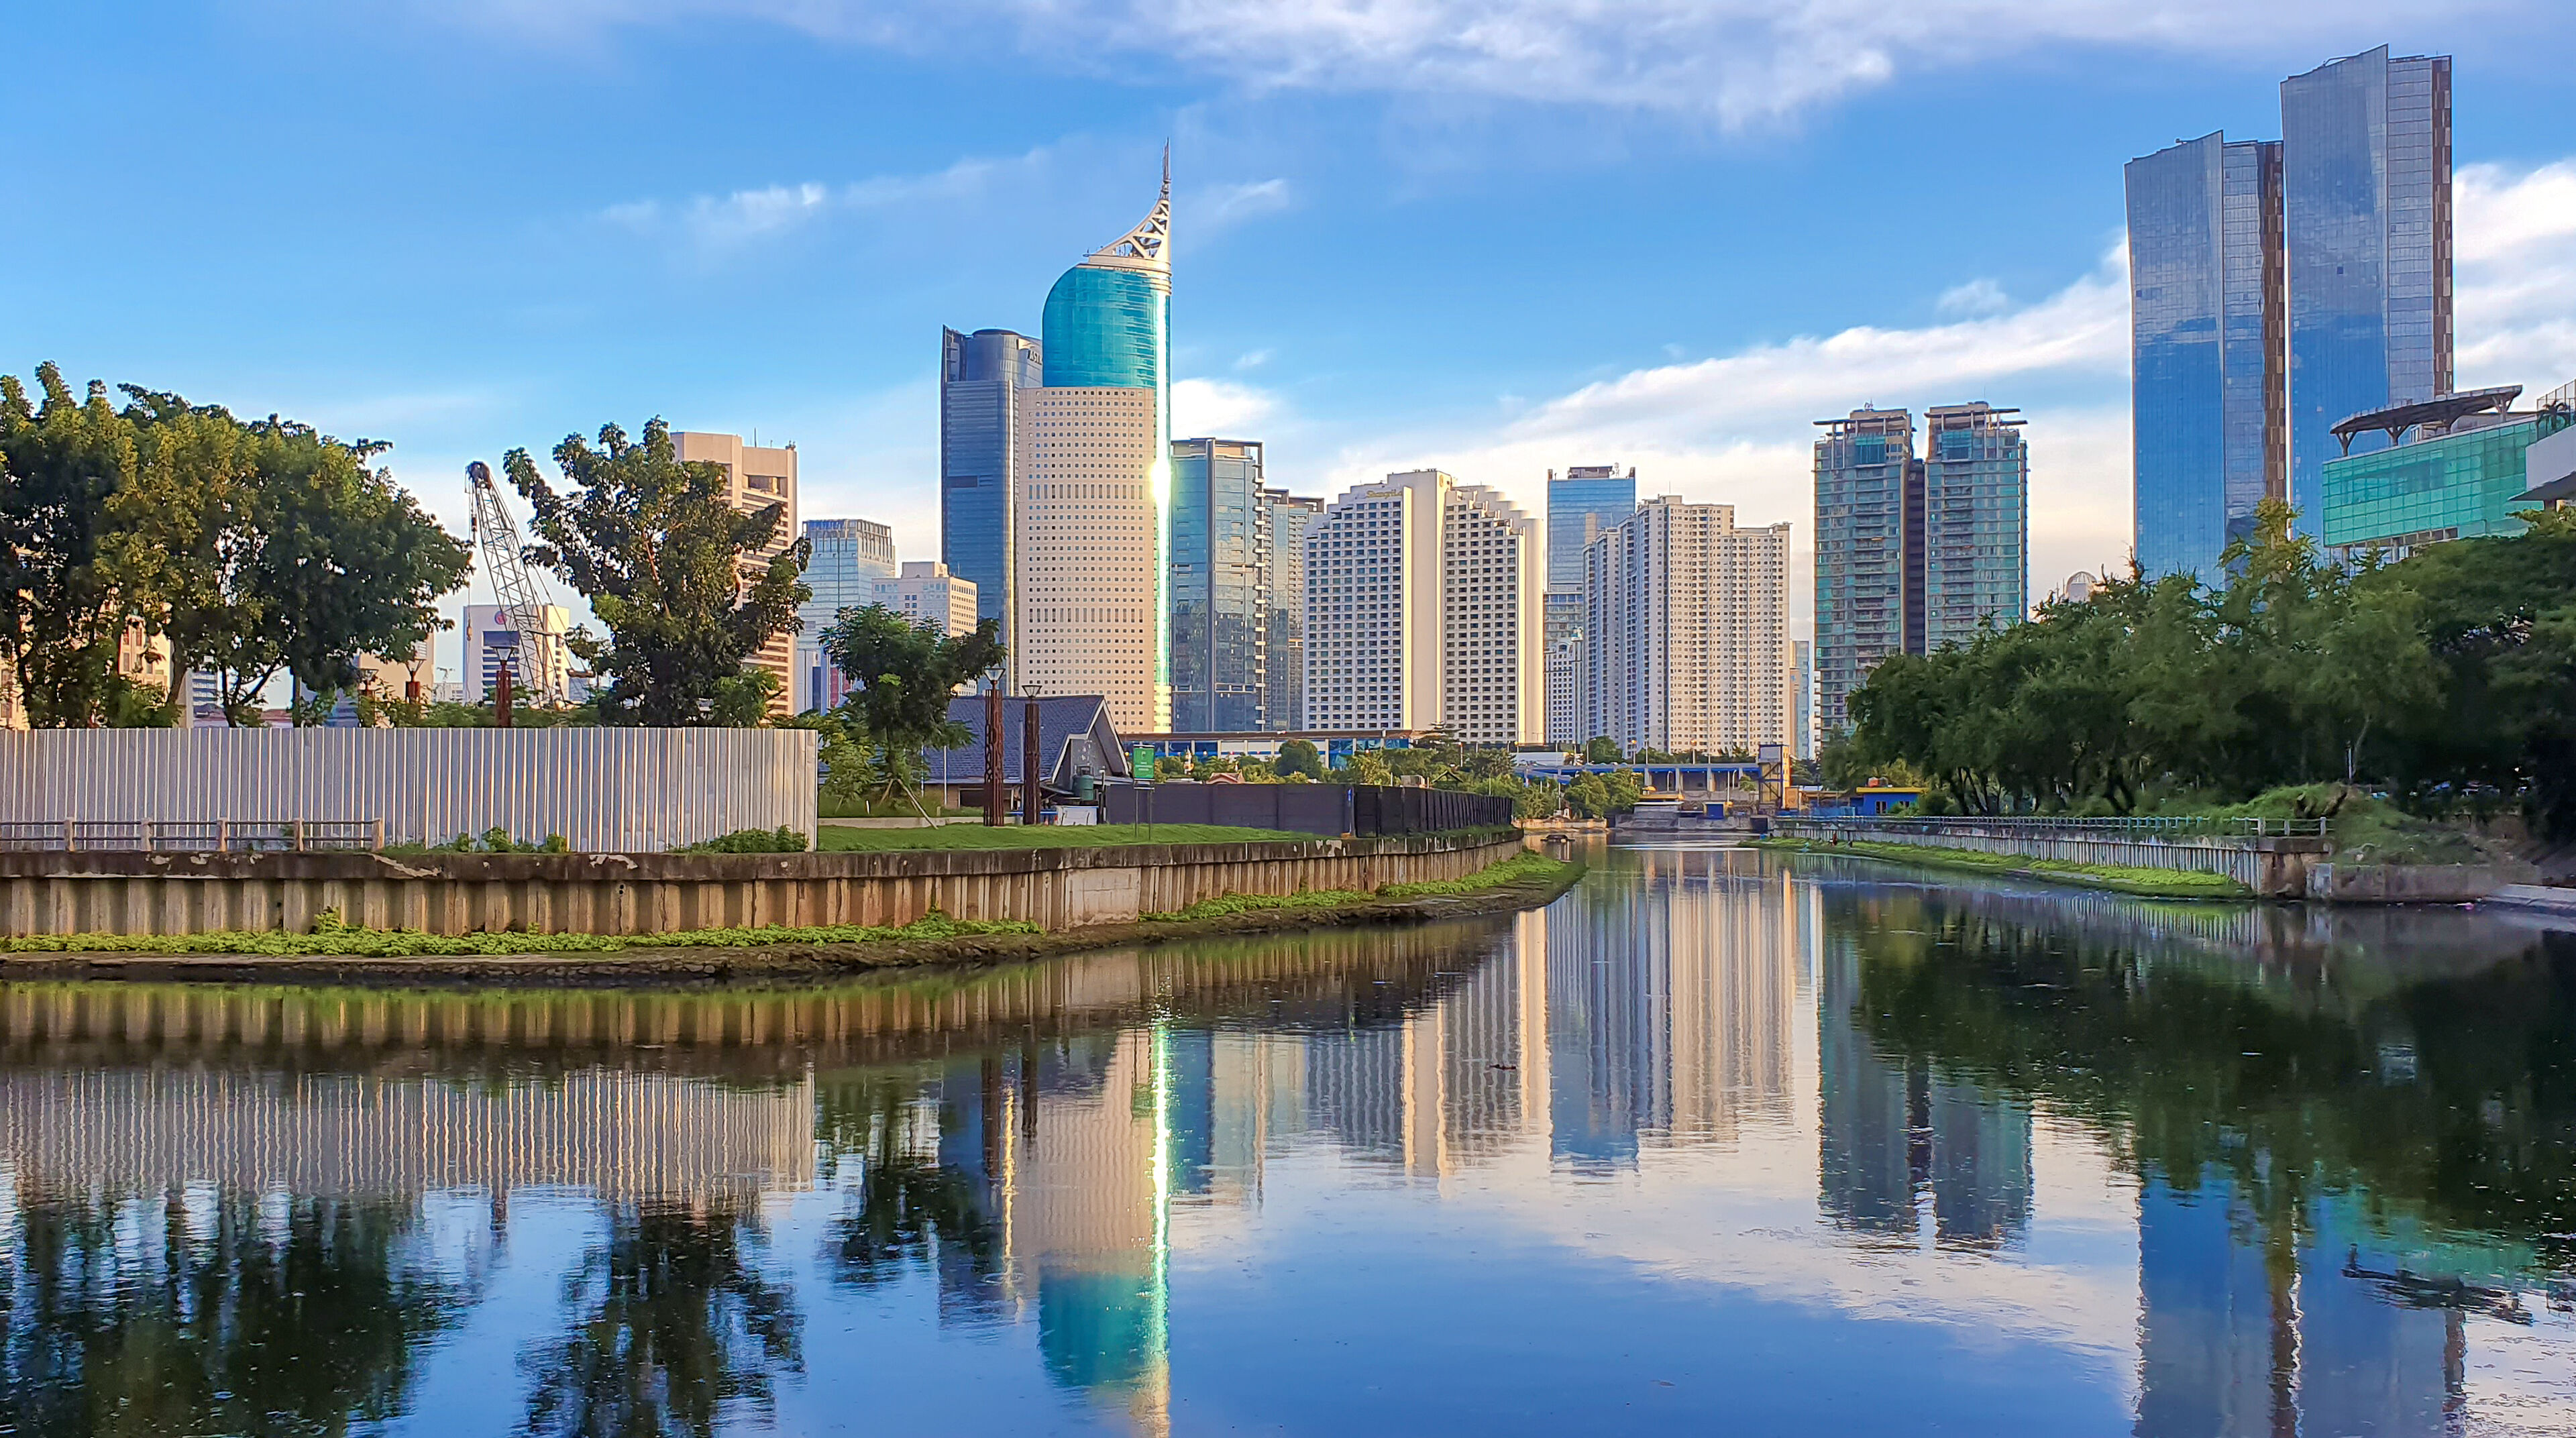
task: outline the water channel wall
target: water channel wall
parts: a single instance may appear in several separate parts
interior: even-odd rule
[[[2225,875],[2265,898],[2306,898],[2311,894],[2311,868],[2322,866],[2332,846],[2322,838],[2234,838],[2211,836],[2117,835],[2011,823],[1944,820],[1938,826],[1914,824],[1896,827],[1865,820],[1809,820],[1783,817],[1772,820],[1769,830],[1777,836],[1831,843],[1835,839],[1961,850],[2098,865],[2189,871]]]
[[[560,834],[576,852],[663,850],[746,829],[794,828],[813,841],[817,816],[817,738],[810,730],[780,729],[561,727],[546,729],[150,729],[0,731],[0,824],[62,825],[65,821],[197,825],[291,821],[381,824],[385,843],[436,844],[498,828],[527,843]]]
[[[1279,895],[1461,878],[1522,850],[1518,835],[1485,833],[1261,844],[1221,844],[1049,849],[778,854],[503,854],[0,852],[0,934],[16,937],[71,934],[170,935],[230,930],[305,932],[327,911],[353,925],[451,934],[513,930],[629,935],[728,927],[906,924],[936,910],[958,920],[1030,922],[1048,930],[1124,922],[1232,893]]]

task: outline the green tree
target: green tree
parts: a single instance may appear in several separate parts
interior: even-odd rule
[[[1347,783],[1376,786],[1392,785],[1396,777],[1382,751],[1372,749],[1355,751],[1344,767],[1335,771],[1335,776]]]
[[[91,382],[85,399],[74,395],[56,367],[48,362],[36,370],[43,404],[34,406],[16,376],[0,376],[0,661],[14,671],[29,721],[38,727],[85,727],[100,723],[134,686],[117,668],[117,647],[130,619],[149,605],[139,577],[120,563],[123,519],[111,503],[134,476],[140,462],[133,422],[110,404],[104,383]]]
[[[786,517],[782,503],[744,514],[729,503],[723,466],[679,460],[666,424],[656,417],[636,443],[613,423],[599,430],[597,449],[573,434],[551,452],[570,489],[560,494],[540,473],[526,450],[511,450],[504,460],[511,482],[533,507],[531,560],[564,576],[587,600],[609,635],[604,642],[584,629],[569,637],[570,647],[611,683],[598,702],[603,722],[667,727],[758,724],[766,707],[752,702],[761,681],[745,677],[751,661],[772,638],[797,628],[796,606],[812,596],[800,577],[811,546],[800,538],[766,561],[758,556],[778,538]]]
[[[126,565],[146,578],[159,599],[174,670],[216,673],[227,718],[234,724],[259,725],[264,691],[282,673],[315,699],[295,709],[298,724],[318,722],[357,681],[361,654],[409,659],[430,632],[444,626],[435,602],[462,583],[470,564],[470,549],[447,533],[386,472],[367,463],[388,447],[376,441],[343,442],[278,417],[243,425],[218,406],[191,406],[177,396],[129,388],[141,455],[137,481],[118,501],[132,520],[120,536]]]
[[[1622,761],[1623,756],[1617,743],[1605,736],[1596,736],[1585,742],[1582,751],[1584,762],[1591,764],[1616,764]]]
[[[855,686],[844,708],[881,751],[880,778],[890,791],[910,789],[923,749],[956,747],[968,742],[969,729],[948,715],[955,690],[996,670],[1006,656],[997,620],[983,620],[971,634],[952,636],[915,624],[883,605],[846,608],[820,638],[820,647]]]
[[[1326,771],[1321,755],[1313,743],[1302,738],[1291,738],[1282,743],[1272,766],[1274,773],[1283,780],[1292,776],[1302,776],[1309,779],[1322,779]]]

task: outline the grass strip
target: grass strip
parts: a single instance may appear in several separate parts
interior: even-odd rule
[[[1754,847],[1790,852],[1857,856],[1930,867],[1956,869],[2006,877],[2017,876],[2079,883],[2087,886],[2146,896],[2191,899],[2239,899],[2255,897],[2250,889],[2227,876],[2205,872],[2131,866],[2098,865],[2020,855],[1870,841],[1825,844],[1805,839],[1762,839],[1751,841]]]
[[[943,850],[1009,850],[1191,844],[1314,842],[1329,836],[1255,828],[1190,824],[1041,825],[988,827],[979,824],[899,829],[855,828],[829,825],[821,827],[819,849],[828,852]]]
[[[1018,921],[961,921],[935,912],[907,925],[725,928],[625,936],[565,933],[501,932],[437,935],[415,930],[384,930],[345,925],[334,912],[319,917],[311,933],[224,931],[177,935],[74,934],[0,938],[0,953],[117,953],[377,957],[594,953],[681,947],[728,948],[788,944],[844,944],[1041,932],[1037,925]]]
[[[1554,882],[1580,870],[1580,865],[1525,851],[1457,880],[1389,884],[1372,891],[1346,890],[1310,890],[1288,895],[1226,894],[1175,911],[1143,914],[1144,922],[1178,922],[1258,911],[1336,908],[1384,899],[1467,896],[1514,884]]]

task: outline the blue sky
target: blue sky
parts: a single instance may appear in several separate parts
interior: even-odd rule
[[[24,374],[39,361],[393,442],[396,473],[461,530],[463,463],[650,416],[800,445],[807,512],[888,520],[908,557],[936,556],[934,357],[939,326],[1032,328],[1054,275],[1144,213],[1165,139],[1174,145],[1178,428],[1268,440],[1274,479],[1321,493],[1390,468],[1432,463],[1537,501],[1549,466],[1633,462],[1645,490],[1737,504],[1745,522],[1809,521],[1808,422],[1851,407],[1987,399],[2028,411],[2034,464],[2034,590],[2126,552],[2126,295],[2119,268],[2122,161],[2188,135],[2276,136],[2280,77],[2380,43],[2456,55],[2461,381],[2548,388],[2576,377],[2576,10],[2559,3],[2250,5],[2222,0],[1706,0],[1343,0],[1298,7],[1215,0],[257,0],[146,4],[24,7],[10,18],[0,120],[16,141],[0,205],[0,369]]]

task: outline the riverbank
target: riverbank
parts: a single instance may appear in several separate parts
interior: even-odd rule
[[[1748,841],[1750,847],[1786,852],[1862,857],[1931,868],[1964,871],[1992,877],[2020,877],[2149,897],[2195,900],[2244,901],[2256,897],[2249,887],[2223,875],[2182,870],[2089,864],[1969,850],[1868,841],[1829,843],[1803,839],[1769,838]]]
[[[1138,920],[1042,931],[1030,923],[969,923],[934,914],[900,927],[714,929],[627,937],[516,932],[445,935],[317,923],[313,933],[243,932],[166,936],[93,934],[0,939],[0,981],[68,978],[164,981],[569,986],[697,984],[821,976],[869,970],[1001,963],[1210,936],[1404,924],[1516,911],[1553,902],[1581,876],[1584,865],[1524,851],[1456,880],[1390,884],[1374,892],[1338,890],[1288,895],[1231,895]]]

